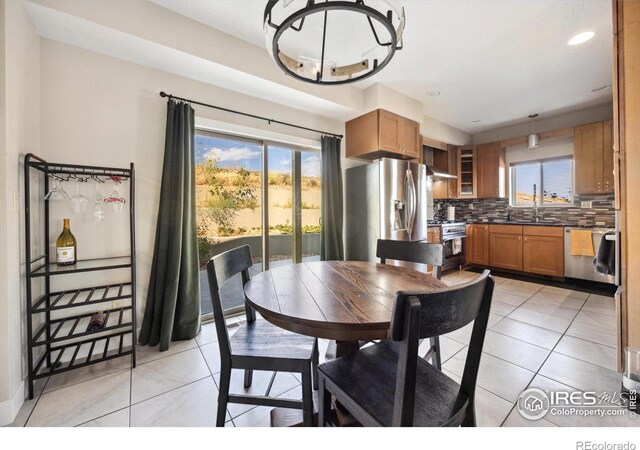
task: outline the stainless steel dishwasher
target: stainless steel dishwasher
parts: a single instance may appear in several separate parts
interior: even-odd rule
[[[611,275],[604,275],[596,272],[593,262],[594,257],[588,256],[572,256],[570,250],[570,230],[585,230],[585,228],[573,227],[565,227],[564,251],[565,269],[565,277],[568,277],[585,280],[589,280],[611,284],[615,284],[615,276]],[[588,228],[592,233],[592,238],[596,255],[603,235],[607,232],[616,230],[605,228]]]

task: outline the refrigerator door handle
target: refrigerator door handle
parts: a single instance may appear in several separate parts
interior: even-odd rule
[[[412,172],[410,169],[407,169],[406,174],[406,182],[405,189],[408,206],[406,211],[407,215],[406,227],[407,229],[409,239],[411,242],[413,232],[414,224],[416,216],[416,201],[417,194]]]

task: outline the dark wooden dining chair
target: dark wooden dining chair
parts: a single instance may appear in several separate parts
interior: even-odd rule
[[[326,426],[331,404],[331,395],[364,426],[476,426],[475,409],[475,392],[478,370],[490,311],[494,282],[487,271],[469,283],[430,292],[397,292],[390,327],[390,339],[319,365],[319,426]],[[449,333],[466,325],[475,319],[461,382],[459,384],[418,356],[418,340],[422,338]]]
[[[317,371],[319,355],[316,338],[301,335],[284,330],[264,320],[256,320],[256,314],[252,307],[245,301],[247,324],[242,326],[229,339],[220,294],[221,285],[240,272],[243,286],[250,280],[249,269],[252,265],[250,246],[245,245],[220,254],[212,258],[207,264],[209,286],[221,359],[221,365],[216,426],[223,427],[225,422],[227,403],[234,403],[303,409],[303,422],[305,426],[312,426],[313,412],[312,383],[317,390]],[[249,388],[252,383],[253,370],[274,371],[273,377],[265,394],[261,396],[238,394],[229,394],[232,369],[244,369],[244,387]],[[269,393],[277,372],[294,372],[302,374],[302,401],[297,400],[269,397]]]
[[[444,256],[444,245],[439,243],[414,242],[387,240],[379,239],[377,242],[377,248],[376,255],[384,265],[388,259],[430,265],[432,266],[432,274],[436,279],[441,279]],[[440,341],[438,336],[430,337],[430,347],[423,357],[426,360],[431,360],[435,367],[441,370],[441,360]]]

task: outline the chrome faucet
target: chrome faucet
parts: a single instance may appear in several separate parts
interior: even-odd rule
[[[538,223],[540,219],[538,208],[537,199],[536,188],[536,184],[534,184],[533,187],[533,210],[534,216],[533,214],[533,219],[535,223]]]

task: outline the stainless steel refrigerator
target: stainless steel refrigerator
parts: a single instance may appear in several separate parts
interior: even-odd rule
[[[427,221],[429,209],[433,207],[432,189],[429,188],[432,182],[425,165],[394,159],[384,158],[372,163],[351,168],[346,171],[346,256],[347,260],[376,261],[376,243],[378,238],[407,241],[427,241]],[[426,267],[413,266],[426,271]]]

